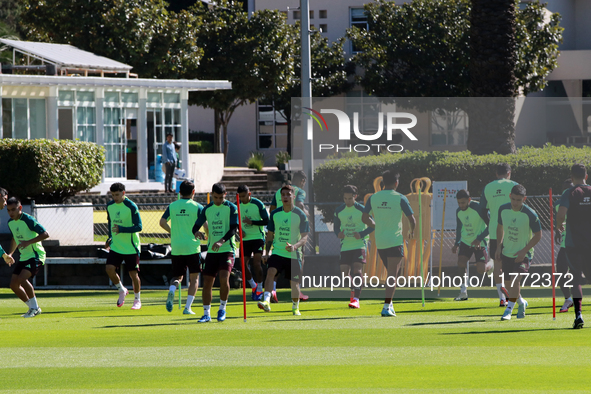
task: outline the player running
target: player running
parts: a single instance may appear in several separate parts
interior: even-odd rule
[[[471,200],[470,193],[466,190],[461,190],[456,193],[456,198],[459,206],[456,211],[457,226],[456,231],[456,240],[452,250],[453,255],[458,252],[458,265],[462,278],[467,274],[467,266],[473,254],[477,263],[477,270],[479,274],[483,274],[486,269],[486,264],[489,260],[487,247],[488,237],[488,228],[481,216],[481,207],[479,203]],[[466,283],[462,282],[461,288],[459,296],[455,298],[455,301],[462,301],[468,299]]]
[[[522,273],[528,273],[534,252],[533,248],[541,239],[542,235],[540,222],[537,213],[532,209],[524,204],[526,197],[526,188],[518,184],[512,188],[510,195],[511,202],[503,205],[499,208],[497,230],[497,238],[498,242],[495,259],[501,262],[504,275],[504,280],[508,285],[509,299],[508,304],[501,318],[502,321],[510,320],[515,303],[519,303],[517,318],[524,318],[528,302],[522,298],[520,292],[521,286],[520,282]]]
[[[195,315],[191,308],[198,286],[199,274],[201,270],[201,250],[200,239],[205,239],[204,234],[200,233],[196,223],[203,206],[192,199],[195,193],[194,185],[191,181],[185,180],[180,184],[180,199],[169,205],[160,220],[160,226],[171,235],[171,255],[173,276],[166,303],[166,311],[172,312],[175,294],[188,268],[189,272],[189,283],[188,294],[183,314],[188,315]]]
[[[557,231],[562,232],[566,218],[566,247],[568,260],[573,279],[572,291],[575,315],[573,329],[583,328],[584,324],[582,313],[582,300],[583,296],[582,287],[586,280],[582,277],[583,273],[587,279],[591,278],[591,265],[588,260],[591,253],[591,186],[585,184],[588,176],[586,168],[583,164],[576,164],[571,167],[571,175],[574,186],[566,190],[562,195],[557,216]]]
[[[517,183],[510,180],[511,176],[511,167],[506,163],[498,163],[496,170],[496,180],[491,182],[484,187],[480,198],[481,216],[488,225],[490,241],[489,256],[495,259],[497,247],[497,233],[496,231],[498,219],[498,211],[500,206],[511,202],[510,197],[511,190]],[[508,303],[507,301],[508,293],[503,284],[501,278],[502,269],[500,261],[495,261],[494,268],[494,279],[500,301],[499,306],[506,307]]]
[[[209,229],[208,250],[203,271],[204,279],[202,294],[202,299],[204,311],[204,315],[199,319],[198,323],[205,323],[211,321],[210,311],[212,298],[212,290],[215,279],[219,272],[220,291],[220,305],[217,316],[217,322],[223,322],[226,318],[226,308],[230,290],[229,279],[234,263],[234,247],[233,238],[237,231],[239,226],[237,209],[236,205],[226,200],[226,187],[221,183],[215,183],[212,188],[213,201],[202,210],[194,227],[199,228],[207,222]]]
[[[117,303],[118,308],[123,306],[128,290],[124,287],[119,275],[117,275],[124,261],[133,284],[134,300],[131,310],[141,310],[141,301],[140,296],[141,284],[139,276],[140,252],[140,244],[139,233],[142,229],[142,222],[137,205],[125,196],[125,186],[121,183],[113,183],[110,188],[113,199],[107,204],[107,217],[109,233],[105,248],[110,249],[106,263],[106,273],[119,292],[119,297]]]
[[[343,190],[344,204],[340,205],[335,212],[334,225],[334,233],[340,240],[341,245],[340,260],[340,267],[343,274],[350,277],[352,294],[348,307],[356,309],[360,307],[359,303],[362,286],[362,276],[363,266],[366,262],[367,240],[369,234],[375,230],[367,226],[362,220],[364,205],[357,203],[358,191],[357,187],[352,185],[346,185]]]
[[[0,188],[0,212],[6,205],[6,203],[8,199],[8,193],[4,188]],[[7,254],[0,244],[0,255],[9,266],[10,266],[14,263],[14,259],[8,254]]]
[[[301,247],[305,245],[309,229],[308,219],[304,212],[293,204],[294,188],[290,186],[283,186],[281,190],[282,207],[271,212],[266,240],[266,256],[268,256],[272,244],[274,253],[268,258],[268,269],[265,284],[264,300],[258,302],[258,306],[266,312],[271,311],[270,302],[274,278],[278,273],[285,272],[285,277],[290,279],[292,302],[292,315],[300,316],[299,306],[300,296],[300,284],[302,273],[301,259],[302,255]]]
[[[561,232],[556,231],[555,236],[555,243],[561,246],[557,256],[556,263],[556,269],[558,273],[562,274],[561,278],[564,278],[569,269],[566,246],[566,230],[561,233]],[[573,306],[573,301],[570,287],[565,286],[566,281],[561,279],[559,286],[563,294],[565,299],[564,303],[558,312],[563,313],[568,312],[569,308]],[[570,178],[563,182],[563,193],[568,189],[574,186]],[[559,201],[555,207],[556,214],[558,212],[560,205]],[[559,227],[558,222],[556,227]]]
[[[396,316],[392,303],[392,299],[395,292],[397,277],[404,254],[402,228],[403,230],[402,218],[403,214],[409,219],[411,236],[414,232],[416,221],[407,198],[396,191],[399,183],[399,173],[393,170],[388,170],[383,173],[382,177],[385,189],[374,194],[367,201],[362,218],[363,223],[375,229],[375,240],[378,253],[388,271],[388,276],[394,280],[393,287],[387,280],[386,287],[385,302],[381,314],[384,317]],[[369,215],[373,214],[373,220]]]
[[[247,185],[240,185],[237,190],[239,195],[241,220],[242,222],[245,276],[251,287],[252,291],[251,297],[253,301],[260,301],[263,297],[263,273],[261,265],[262,256],[265,244],[265,227],[268,223],[269,217],[264,203],[258,199],[251,197],[251,193]],[[248,266],[251,261],[254,274],[254,278]]]
[[[28,214],[23,212],[21,202],[15,197],[11,197],[6,202],[9,217],[8,226],[12,234],[12,239],[10,249],[8,253],[9,258],[4,260],[11,266],[15,263],[12,256],[17,248],[20,250],[20,257],[14,266],[10,284],[10,287],[17,297],[23,301],[29,308],[27,312],[21,316],[27,318],[35,317],[43,311],[39,306],[36,298],[34,289],[29,279],[35,277],[39,269],[45,263],[46,253],[41,242],[49,237],[49,235],[43,226],[37,222],[35,218]]]

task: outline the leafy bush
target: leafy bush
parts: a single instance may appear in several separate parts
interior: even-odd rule
[[[291,158],[289,153],[286,151],[280,151],[275,154],[276,161],[276,165],[279,169],[279,165],[283,164],[287,164]]]
[[[214,133],[208,133],[204,131],[189,130],[189,140],[190,142],[203,141],[209,141],[213,146],[214,140]]]
[[[342,186],[348,184],[356,185],[359,189],[361,201],[367,193],[374,193],[373,180],[388,169],[396,169],[400,174],[400,183],[397,190],[404,195],[410,193],[410,183],[414,178],[427,177],[434,181],[448,181],[467,180],[469,190],[472,196],[479,197],[485,185],[496,178],[495,173],[497,163],[507,162],[512,168],[512,179],[524,185],[529,196],[538,195],[547,195],[551,186],[554,194],[560,194],[563,181],[569,177],[571,166],[575,163],[583,163],[589,168],[591,164],[591,148],[587,147],[581,148],[546,145],[542,148],[523,147],[515,155],[504,155],[494,154],[478,156],[467,151],[457,152],[418,152],[339,159],[326,162],[316,169],[314,183],[316,202],[342,202]],[[325,217],[331,220],[334,214],[334,207],[321,207]]]
[[[250,156],[246,163],[248,168],[256,169],[257,171],[261,171],[264,166],[265,160],[265,156],[263,153],[259,152],[250,152]]]
[[[17,196],[23,200],[33,199],[38,203],[61,203],[68,197],[73,195],[80,191],[89,189],[99,184],[101,180],[105,158],[104,148],[93,143],[64,140],[49,140],[45,139],[31,140],[0,139],[0,157],[2,158],[0,168],[0,178],[1,186],[7,189],[11,195]]]
[[[213,144],[209,141],[198,141],[194,142],[189,142],[189,153],[213,153]]]

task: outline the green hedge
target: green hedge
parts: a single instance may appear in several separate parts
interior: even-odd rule
[[[92,143],[64,140],[50,140],[44,139],[30,140],[0,139],[0,186],[6,188],[11,196],[16,195],[24,201],[33,199],[38,203],[60,203],[70,196],[98,185],[101,181],[105,158],[104,148]]]
[[[575,163],[583,163],[589,168],[591,161],[591,148],[587,147],[581,148],[547,145],[542,148],[523,147],[515,155],[502,155],[494,154],[479,156],[472,154],[468,151],[456,152],[425,152],[421,151],[399,154],[387,154],[334,160],[324,163],[316,169],[314,183],[316,202],[342,202],[342,185],[349,184],[356,185],[360,191],[360,200],[368,193],[374,193],[372,181],[387,169],[396,169],[401,175],[398,191],[404,194],[410,193],[410,183],[414,178],[427,177],[434,181],[446,181],[467,180],[471,196],[478,197],[486,184],[495,179],[495,171],[497,163],[506,162],[512,166],[512,179],[525,186],[528,195],[547,195],[551,186],[555,194],[560,193],[563,181],[569,177],[571,165]],[[321,207],[325,217],[331,220],[334,214],[334,207]]]
[[[192,141],[194,142],[189,142],[189,153],[213,153],[213,144],[209,141]]]

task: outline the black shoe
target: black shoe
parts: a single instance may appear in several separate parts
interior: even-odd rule
[[[573,329],[582,329],[584,325],[584,321],[583,320],[582,315],[579,315],[574,321],[573,325]]]

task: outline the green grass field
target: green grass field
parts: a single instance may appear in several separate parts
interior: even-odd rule
[[[591,328],[571,330],[574,313],[558,314],[556,321],[552,321],[551,298],[530,298],[526,318],[500,322],[502,310],[494,299],[473,299],[456,303],[448,299],[428,300],[424,309],[418,300],[395,300],[396,318],[380,318],[382,301],[362,299],[360,310],[348,310],[346,300],[303,302],[300,306],[302,317],[292,316],[288,290],[279,291],[281,303],[272,305],[273,311],[265,314],[250,300],[247,306],[248,322],[242,320],[241,291],[232,291],[226,322],[196,323],[202,313],[200,291],[193,308],[197,316],[183,316],[176,306],[172,313],[165,312],[166,291],[142,291],[143,308],[139,311],[131,311],[132,295],[121,309],[116,307],[117,291],[38,291],[38,297],[43,313],[32,320],[21,318],[27,307],[5,288],[0,293],[0,392],[39,393],[87,392],[108,393],[141,392],[171,393],[206,392],[256,393],[301,392],[311,393],[398,392],[496,393],[515,392],[542,393],[553,391],[580,393],[591,390]],[[218,299],[214,298],[212,316],[217,313]],[[583,310],[591,318],[588,301]],[[313,300],[314,290],[307,292]]]

